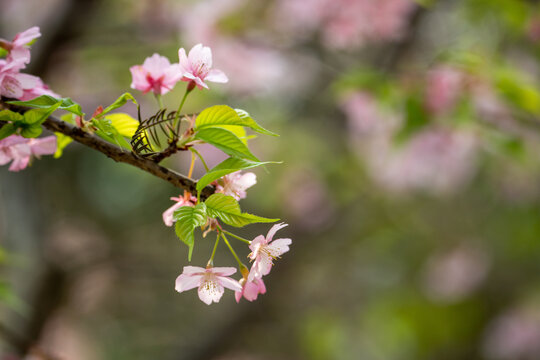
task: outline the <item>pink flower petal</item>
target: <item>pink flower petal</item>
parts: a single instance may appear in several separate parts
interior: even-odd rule
[[[280,224],[277,224],[272,227],[269,231],[266,237],[266,238],[268,242],[271,241],[276,232],[281,229],[289,225],[282,223]]]
[[[219,276],[229,276],[234,274],[235,272],[236,274],[237,269],[233,267],[214,267],[210,269],[213,273]]]
[[[57,141],[56,136],[49,136],[44,138],[34,139],[30,139],[29,143],[33,155],[53,155],[56,151],[57,145]]]
[[[40,29],[40,28],[36,26],[28,29],[16,35],[13,40],[13,46],[16,47],[21,47],[28,44],[28,43],[37,38],[41,36]]]
[[[219,277],[219,283],[224,287],[234,291],[241,291],[242,289],[242,287],[239,282],[230,278],[226,277]]]
[[[177,292],[181,292],[185,291],[190,290],[199,286],[203,275],[190,275],[182,274],[177,277],[175,284],[175,289]]]
[[[223,71],[215,69],[211,69],[205,78],[205,80],[206,80],[218,83],[226,83],[230,80],[228,78]]]
[[[213,302],[219,302],[224,292],[223,286],[216,281],[213,281],[209,279],[204,281],[203,282],[198,289],[198,293],[200,300],[209,305]]]

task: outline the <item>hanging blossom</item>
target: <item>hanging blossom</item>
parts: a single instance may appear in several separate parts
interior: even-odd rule
[[[175,221],[173,215],[176,210],[184,206],[194,206],[197,200],[197,198],[191,195],[186,196],[172,197],[170,199],[177,202],[165,211],[163,213],[162,217],[164,222],[166,226],[172,226]]]
[[[206,47],[201,44],[197,44],[190,50],[187,56],[184,48],[179,49],[179,61],[182,73],[182,81],[186,81],[189,82],[188,89],[193,89],[196,85],[199,89],[208,88],[205,80],[218,83],[227,83],[228,79],[223,71],[216,69],[212,69],[212,53],[210,48]]]
[[[289,251],[289,246],[292,242],[292,240],[288,238],[273,240],[273,237],[277,231],[287,226],[287,224],[281,223],[273,226],[269,231],[266,237],[262,235],[257,236],[251,243],[249,247],[252,251],[248,257],[253,261],[253,265],[248,277],[248,281],[252,281],[255,279],[260,279],[269,273],[273,264],[273,260],[277,259],[283,254]]]
[[[242,287],[239,282],[229,277],[236,272],[236,268],[232,267],[209,267],[205,268],[192,266],[185,266],[181,275],[176,278],[175,291],[182,292],[198,287],[198,295],[201,301],[209,305],[213,302],[219,302],[224,292],[224,287],[236,291],[242,291]]]
[[[162,95],[167,93],[175,87],[176,83],[182,78],[182,73],[179,64],[171,64],[167,58],[156,53],[153,56],[146,58],[143,65],[136,65],[131,67],[130,71],[132,75],[132,79],[131,88],[139,90],[147,94],[150,91],[157,95]]]
[[[257,183],[255,174],[250,172],[243,174],[239,171],[227,175],[223,176],[218,183],[216,187],[216,192],[231,196],[238,200],[246,198],[246,190]]]
[[[252,276],[250,281],[248,274],[247,276],[241,279],[239,283],[242,285],[242,291],[235,291],[235,299],[237,303],[239,302],[242,297],[251,302],[257,299],[258,295],[266,293],[266,287],[262,279],[263,278],[257,278]],[[253,266],[250,272],[253,272],[254,267]]]
[[[56,151],[57,145],[56,136],[50,136],[38,139],[33,138],[29,139],[16,135],[12,135],[4,139],[0,140],[0,165],[4,165],[12,161],[8,171],[17,172],[26,168],[30,161],[32,156],[35,156],[39,158],[40,155],[53,155]]]

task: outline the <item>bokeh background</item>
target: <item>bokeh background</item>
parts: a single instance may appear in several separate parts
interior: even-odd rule
[[[249,190],[242,208],[263,216],[278,217],[290,224],[280,235],[293,238],[292,250],[280,259],[267,281],[268,292],[256,301],[236,304],[230,291],[210,308],[198,300],[195,291],[178,295],[173,282],[187,261],[185,248],[160,218],[179,191],[165,182],[78,145],[69,145],[60,161],[47,156],[19,174],[0,167],[0,352],[2,359],[129,360],[283,359],[442,360],[474,359],[501,360],[540,359],[540,3],[522,0],[208,0],[198,1],[152,0],[0,0],[0,36],[7,39],[36,24],[44,34],[33,46],[29,72],[41,76],[55,92],[81,103],[86,114],[115,100],[131,83],[129,68],[156,52],[176,63],[178,48],[202,43],[212,47],[215,67],[226,72],[231,82],[192,94],[185,108],[189,113],[220,102],[248,110],[261,125],[282,135],[277,139],[260,136],[251,144],[263,160],[282,160],[284,164],[257,170],[258,184]],[[199,239],[193,264],[205,264],[214,241]],[[133,91],[147,117],[157,110],[153,97]],[[163,100],[168,107],[175,108],[184,91],[181,84]],[[240,233],[249,239],[268,230],[267,225],[251,225]],[[166,165],[185,173],[190,161],[182,155]],[[215,261],[222,266],[234,265],[231,255],[221,248]],[[208,153],[210,164],[217,164],[223,155]]]

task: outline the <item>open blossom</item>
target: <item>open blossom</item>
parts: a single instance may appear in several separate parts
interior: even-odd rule
[[[161,95],[165,94],[171,90],[182,77],[180,66],[177,64],[171,64],[167,58],[156,53],[151,57],[146,58],[143,65],[136,65],[131,67],[130,69],[132,76],[131,88],[139,90],[145,93],[152,91],[154,94]]]
[[[0,95],[11,98],[22,99],[26,91],[30,91],[39,85],[40,81],[38,77],[27,74],[20,73],[19,71],[25,67],[23,60],[11,60],[0,60]]]
[[[30,61],[30,52],[27,44],[33,40],[41,36],[39,27],[36,26],[17,34],[14,38],[12,42],[9,42],[0,40],[0,47],[2,47],[9,51],[9,60],[19,60],[26,64]]]
[[[164,222],[166,226],[172,226],[175,221],[173,217],[174,212],[181,207],[186,206],[194,206],[197,198],[193,196],[188,196],[190,197],[186,199],[186,198],[182,196],[177,197],[171,197],[170,199],[177,202],[169,208],[164,212],[162,216]]]
[[[273,264],[273,260],[280,257],[283,254],[289,250],[289,246],[292,242],[292,240],[287,238],[272,240],[275,233],[282,228],[287,226],[287,224],[281,223],[273,226],[269,231],[266,237],[262,235],[257,236],[251,243],[249,247],[252,251],[248,257],[253,261],[252,269],[248,277],[248,281],[252,281],[256,278],[260,279],[263,276],[269,273]]]
[[[198,293],[200,300],[209,305],[213,302],[219,302],[224,292],[224,287],[236,291],[242,291],[242,287],[239,282],[229,277],[236,272],[236,268],[232,267],[210,267],[206,268],[191,266],[185,266],[183,269],[183,273],[176,278],[175,291],[182,292],[198,287]]]
[[[204,80],[220,83],[224,83],[228,82],[227,76],[220,70],[212,69],[212,55],[210,47],[205,47],[201,44],[197,44],[190,50],[187,56],[184,48],[179,49],[179,59],[182,75],[182,81],[190,82],[191,87],[196,85],[199,89],[205,88],[209,89]]]
[[[29,139],[16,135],[12,135],[4,139],[0,140],[0,165],[4,165],[13,160],[8,170],[15,172],[22,170],[27,167],[32,156],[36,156],[54,154],[57,146],[56,137],[52,136],[36,139],[33,138]]]
[[[262,278],[257,278],[252,276],[251,280],[244,278],[239,281],[242,286],[242,291],[235,291],[235,297],[237,304],[243,296],[247,301],[252,301],[257,300],[258,294],[266,294],[266,288]],[[253,271],[253,266],[252,269],[250,272]]]
[[[216,192],[231,196],[238,200],[242,199],[246,197],[246,190],[252,186],[256,184],[256,175],[250,172],[243,174],[239,171],[223,176],[218,184],[216,188]]]
[[[426,105],[429,111],[436,115],[440,115],[451,111],[455,105],[461,93],[465,78],[465,74],[461,71],[459,69],[447,66],[441,66],[434,69],[428,74],[426,90]]]

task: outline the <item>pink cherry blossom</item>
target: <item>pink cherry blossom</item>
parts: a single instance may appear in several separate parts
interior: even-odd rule
[[[37,38],[41,36],[39,27],[33,27],[29,29],[17,34],[14,38],[12,42],[0,41],[0,46],[4,48],[9,51],[8,60],[17,60],[21,61],[26,65],[30,60],[30,52],[28,47],[28,43]]]
[[[248,257],[253,261],[252,269],[249,274],[248,281],[252,281],[256,278],[260,279],[269,273],[273,264],[273,260],[280,257],[283,254],[289,250],[289,246],[292,242],[292,240],[288,238],[272,240],[275,233],[282,228],[287,226],[287,224],[281,223],[273,226],[269,231],[266,237],[262,235],[257,236],[251,243],[249,247],[252,251]]]
[[[266,288],[262,278],[257,278],[253,275],[250,280],[244,279],[246,278],[241,279],[239,283],[242,285],[242,291],[235,291],[235,297],[237,304],[242,297],[251,302],[257,299],[258,294],[266,294]],[[253,270],[253,266],[250,272],[250,274]]]
[[[151,57],[146,58],[143,65],[136,65],[131,67],[130,69],[132,76],[131,88],[139,90],[145,93],[152,91],[154,94],[161,95],[165,94],[171,90],[182,77],[181,69],[178,64],[171,64],[167,58],[156,53]]]
[[[24,101],[31,100],[42,95],[47,95],[55,97],[60,98],[61,96],[50,89],[48,85],[47,85],[39,78],[37,78],[36,85],[29,89],[23,89],[23,95],[18,99]],[[27,75],[30,76],[32,75]]]
[[[208,88],[204,80],[220,83],[224,83],[228,82],[227,76],[220,70],[212,69],[212,53],[210,47],[205,47],[201,44],[197,44],[190,50],[187,56],[184,48],[179,49],[179,60],[182,71],[182,81],[188,81],[191,87],[196,85],[199,89]]]
[[[226,175],[220,179],[216,188],[216,192],[231,196],[238,200],[242,199],[246,197],[246,190],[252,186],[256,184],[256,175],[250,172],[243,174],[239,171]]]
[[[24,91],[31,90],[39,84],[39,78],[31,75],[18,72],[26,66],[22,60],[0,60],[0,95],[6,97],[19,99],[24,95]]]
[[[219,302],[224,292],[224,287],[236,291],[242,291],[242,287],[239,282],[229,277],[236,272],[236,268],[230,267],[209,267],[205,268],[192,266],[184,266],[182,274],[177,277],[175,287],[175,291],[182,292],[198,287],[198,293],[200,300],[209,305],[213,302]]]
[[[29,163],[32,156],[36,156],[54,154],[56,150],[57,145],[55,136],[51,136],[38,139],[29,139],[16,135],[12,135],[4,139],[0,140],[0,165],[4,165],[13,160],[9,168],[10,171],[17,172],[26,168]]]
[[[182,196],[177,197],[171,197],[170,199],[177,202],[165,211],[162,216],[164,222],[166,226],[172,226],[175,221],[173,217],[174,212],[181,207],[186,206],[194,206],[198,198],[191,196],[187,199]]]
[[[461,92],[465,78],[465,74],[461,71],[455,68],[447,66],[441,66],[434,69],[428,74],[426,90],[426,106],[434,115],[440,115],[449,112],[455,105]]]

